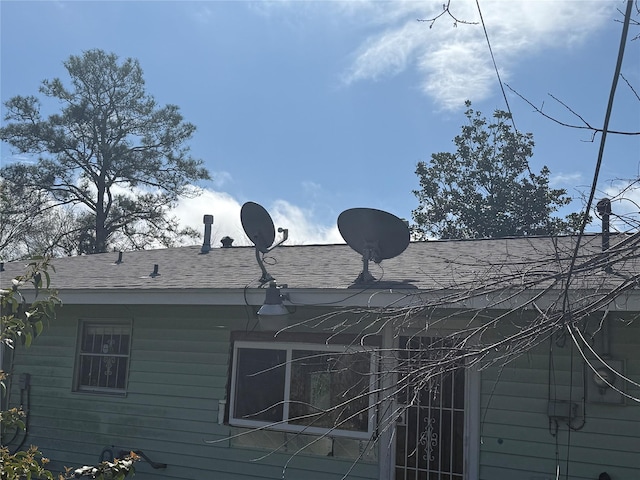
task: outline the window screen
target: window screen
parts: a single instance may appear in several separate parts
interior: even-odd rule
[[[125,391],[126,387],[129,359],[131,330],[129,325],[90,324],[85,322],[82,327],[80,349],[78,359],[77,389],[87,391]]]

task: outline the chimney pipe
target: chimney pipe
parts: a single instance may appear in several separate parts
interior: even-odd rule
[[[608,198],[604,198],[597,202],[596,208],[598,213],[602,219],[602,251],[605,251],[609,249],[610,231],[610,225],[611,203]]]
[[[598,213],[601,217],[602,221],[602,251],[604,252],[608,250],[610,246],[610,225],[611,203],[608,198],[604,198],[597,202],[596,208]],[[604,270],[607,273],[612,273],[613,269],[607,260]]]
[[[204,242],[201,248],[201,253],[206,254],[211,250],[211,233],[213,221],[213,215],[204,215],[203,222],[205,226],[204,231]]]

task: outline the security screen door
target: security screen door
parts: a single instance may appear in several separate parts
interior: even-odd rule
[[[416,373],[430,369],[433,364],[447,355],[448,348],[441,339],[422,337],[402,337],[400,341],[399,364],[401,377],[405,377],[406,381],[400,383],[407,386],[398,394],[398,403],[405,407],[396,424],[396,457],[395,480],[464,480],[465,382],[465,369],[453,366],[451,371],[437,374],[428,379]]]

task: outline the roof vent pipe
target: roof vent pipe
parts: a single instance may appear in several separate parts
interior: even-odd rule
[[[222,244],[222,248],[231,248],[233,243],[234,239],[228,236],[225,236],[220,240]]]
[[[601,217],[602,221],[602,251],[605,252],[610,248],[610,226],[611,204],[610,200],[608,198],[604,198],[597,202],[596,208],[598,213]],[[607,254],[606,263],[604,269],[605,273],[612,273],[613,269],[609,263]]]
[[[601,217],[602,221],[602,251],[605,251],[609,249],[610,231],[610,225],[611,203],[608,198],[604,198],[597,202],[596,208],[598,213]]]
[[[203,222],[205,226],[204,231],[204,242],[201,248],[201,253],[208,253],[211,249],[211,235],[213,220],[213,215],[204,215]]]

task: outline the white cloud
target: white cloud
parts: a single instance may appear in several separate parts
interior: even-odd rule
[[[276,227],[288,228],[289,232],[289,239],[288,244],[298,245],[303,244],[322,244],[345,243],[338,230],[337,225],[327,226],[319,225],[313,221],[313,212],[303,209],[283,200],[277,200],[272,206],[270,213],[274,221]]]
[[[452,17],[443,14],[430,28],[430,23],[416,20],[433,18],[442,12],[442,2],[386,2],[373,9],[370,2],[352,2],[349,15],[360,15],[363,20],[381,26],[384,30],[368,38],[357,51],[353,63],[343,79],[347,85],[364,80],[377,80],[386,76],[396,75],[414,66],[422,76],[422,91],[444,109],[459,109],[466,98],[477,102],[488,97],[497,87],[495,73],[475,2],[471,0],[454,0],[451,4],[451,11],[458,19],[478,24],[472,25],[458,23],[454,29]],[[517,63],[527,61],[527,56],[545,48],[566,49],[578,44],[590,35],[592,31],[611,21],[616,15],[616,2],[590,2],[538,0],[486,1],[481,2],[482,14],[502,79],[507,80]]]
[[[322,186],[318,183],[311,181],[302,181],[301,185],[306,194],[313,196],[315,196],[322,192]]]
[[[222,188],[223,186],[227,185],[233,181],[232,175],[226,171],[215,171],[211,173],[212,181],[214,186],[218,189]]]
[[[390,76],[395,75],[405,70],[410,62],[415,56],[425,38],[424,26],[415,22],[408,23],[397,29],[389,30],[368,39],[357,54],[350,70],[344,79],[346,83],[352,83],[360,80],[369,79],[376,80],[383,76]]]
[[[560,173],[551,175],[549,184],[553,187],[567,185],[573,186],[584,180],[583,179],[583,174],[580,172],[562,173],[561,171]]]
[[[477,101],[488,97],[495,85],[496,78],[494,69],[485,60],[481,51],[481,44],[478,43],[471,45],[460,42],[444,46],[437,51],[424,54],[418,66],[425,76],[422,85],[423,92],[434,99],[444,110],[459,110],[467,99]],[[506,72],[501,72],[501,79],[507,80]],[[456,65],[452,65],[452,58],[456,58]]]
[[[245,235],[240,220],[240,214],[241,204],[227,193],[205,189],[199,196],[192,198],[181,198],[177,206],[171,211],[171,215],[175,215],[179,220],[181,226],[187,226],[195,229],[199,232],[203,232],[203,218],[205,214],[211,214],[215,217],[212,229],[212,246],[220,246],[220,239],[226,236],[230,236],[235,240],[234,245],[251,245]]]
[[[444,1],[395,0],[391,1],[363,0],[307,2],[303,1],[281,0],[282,1],[250,3],[255,12],[266,17],[279,15],[285,10],[287,19],[294,18],[298,21],[317,22],[325,19],[335,25],[340,22],[342,28],[365,30],[372,33],[355,49],[351,63],[342,76],[343,83],[348,86],[363,81],[378,81],[414,69],[420,76],[417,86],[442,110],[459,110],[467,98],[477,103],[500,91],[475,0],[451,0],[450,5],[451,16],[443,12]],[[527,62],[530,56],[545,49],[568,50],[578,45],[591,35],[594,31],[621,16],[615,9],[620,7],[620,2],[592,0],[483,0],[480,4],[484,21],[502,80],[509,80],[518,64]],[[428,21],[442,14],[434,23]]]
[[[179,219],[181,225],[191,227],[203,232],[203,215],[208,214],[214,215],[214,223],[212,229],[212,246],[220,246],[220,239],[228,235],[234,239],[234,245],[252,245],[243,230],[240,219],[241,203],[226,193],[205,189],[199,197],[182,199],[171,213]],[[344,243],[336,226],[324,226],[315,222],[313,212],[303,209],[283,200],[277,200],[270,205],[263,205],[271,215],[275,228],[281,227],[289,229],[289,238],[285,244],[290,245],[340,243]],[[280,239],[280,234],[276,233],[276,239]]]

